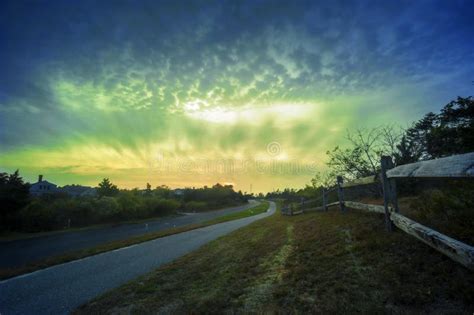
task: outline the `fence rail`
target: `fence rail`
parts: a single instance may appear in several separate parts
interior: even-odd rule
[[[293,216],[294,215],[302,214],[304,213],[303,209],[298,210],[293,208],[290,204],[289,206],[284,207],[281,209],[281,213],[285,215]]]
[[[474,271],[474,247],[463,243],[452,238],[420,224],[398,213],[392,212],[390,216],[392,221],[398,228],[422,241],[433,248]]]
[[[366,211],[378,213],[383,214],[385,213],[384,206],[378,205],[366,204],[357,202],[349,201],[345,201],[346,206],[353,209],[365,210]]]
[[[467,177],[474,177],[474,152],[469,153],[442,158],[403,165],[399,166],[387,171],[387,177],[392,178],[415,177],[420,178],[447,177],[445,178],[456,177],[460,178]]]
[[[312,208],[304,209],[304,213],[320,211],[323,211],[327,209],[327,207],[336,206],[340,203],[338,201],[336,202],[330,203],[326,205],[326,209],[324,206],[316,207]]]
[[[474,247],[461,242],[418,223],[404,216],[399,213],[397,196],[396,183],[396,178],[474,178],[474,152],[432,160],[413,163],[394,167],[391,157],[381,156],[381,176],[373,175],[345,183],[341,175],[337,177],[338,202],[327,204],[327,189],[323,188],[322,200],[324,204],[320,207],[306,209],[305,212],[325,210],[331,206],[339,205],[341,211],[346,211],[346,207],[377,213],[384,214],[387,230],[391,231],[395,227],[409,234],[468,268],[474,271]],[[344,200],[344,188],[352,187],[374,183],[381,179],[383,189],[384,205],[374,205]]]
[[[357,179],[356,179],[347,183],[343,183],[342,187],[345,188],[357,186],[361,185],[365,185],[375,183],[379,180],[378,179],[376,175],[371,175],[363,178]]]

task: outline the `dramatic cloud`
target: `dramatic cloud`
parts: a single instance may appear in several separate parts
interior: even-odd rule
[[[394,122],[405,125],[430,110],[435,111],[456,96],[472,94],[474,47],[469,39],[474,37],[473,1],[317,1],[186,1],[179,3],[168,1],[6,1],[0,7],[0,151],[1,168],[10,171],[18,167],[31,180],[40,172],[61,184],[73,182],[95,184],[102,176],[109,176],[123,187],[144,186],[146,182],[177,186],[210,184],[216,181],[231,182],[245,191],[251,182],[258,191],[287,186],[300,186],[307,182],[315,168],[324,166],[326,150],[341,142],[346,129],[361,126],[371,126]],[[270,144],[278,144],[276,153],[269,149]]]

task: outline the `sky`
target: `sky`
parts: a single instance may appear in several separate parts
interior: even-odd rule
[[[35,182],[38,174],[59,185],[72,184],[96,185],[105,176],[122,188],[166,185],[173,187],[198,187],[219,182],[233,185],[242,191],[263,192],[286,187],[301,187],[308,183],[315,172],[325,168],[326,151],[343,144],[347,130],[393,124],[406,126],[430,111],[437,111],[452,99],[473,94],[474,66],[474,1],[348,1],[121,1],[29,1],[0,1],[0,172],[19,170],[26,180]]]

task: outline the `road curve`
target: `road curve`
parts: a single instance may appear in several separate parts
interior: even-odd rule
[[[190,252],[215,239],[258,220],[272,215],[277,207],[271,202],[267,212],[253,216],[218,224],[165,237],[85,258],[23,275],[0,282],[0,314],[4,315],[17,314],[66,314],[97,296],[151,271],[162,265]]]
[[[0,242],[0,268],[10,268],[23,266],[47,258],[79,250],[93,247],[110,242],[127,239],[148,233],[165,230],[174,227],[203,222],[232,213],[243,211],[258,204],[258,201],[250,200],[249,203],[244,205],[212,211],[174,217],[166,217],[147,221],[142,223],[126,224],[68,232],[58,233],[26,239]]]

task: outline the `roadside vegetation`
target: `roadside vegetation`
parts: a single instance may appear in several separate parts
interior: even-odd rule
[[[249,209],[215,218],[204,222],[177,227],[157,232],[148,233],[143,235],[124,240],[116,241],[83,250],[76,251],[34,262],[25,266],[21,266],[14,268],[10,268],[0,269],[0,279],[5,279],[42,269],[55,265],[71,261],[101,253],[136,244],[171,235],[195,229],[251,216],[266,212],[270,203],[263,201],[261,203]]]
[[[419,223],[435,230],[455,239],[470,245],[474,245],[474,210],[474,183],[467,181],[449,180],[443,189],[438,189],[430,188],[418,193],[404,194],[397,199],[401,214]],[[383,198],[371,196],[367,197],[359,194],[347,200],[355,201],[367,204],[383,205]],[[418,185],[414,185],[415,189]],[[350,187],[346,192],[350,191]]]
[[[432,189],[422,192],[419,196],[413,197],[407,197],[402,204],[402,213],[418,222],[467,244],[474,245],[474,183],[472,181],[453,184],[451,188],[443,189]]]
[[[7,236],[15,232],[36,232],[58,230],[110,223],[116,223],[165,216],[175,214],[179,210],[191,212],[198,212],[233,206],[245,203],[249,197],[240,192],[236,192],[231,185],[223,185],[217,184],[211,187],[181,189],[178,194],[166,186],[162,186],[152,189],[150,185],[144,190],[135,189],[131,190],[120,189],[106,178],[98,185],[95,196],[82,196],[74,197],[62,192],[51,193],[40,196],[30,196],[29,191],[29,184],[24,182],[17,170],[12,174],[0,173],[0,203],[2,207],[0,213],[0,235]]]
[[[76,314],[212,313],[384,313],[405,314],[434,313],[472,314],[474,310],[474,276],[472,272],[403,232],[389,233],[385,231],[383,219],[380,215],[350,210],[346,213],[341,213],[334,208],[329,211],[289,217],[278,214],[261,220],[210,243],[202,248],[106,294],[79,308]]]

